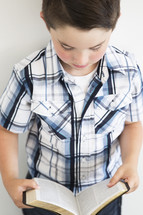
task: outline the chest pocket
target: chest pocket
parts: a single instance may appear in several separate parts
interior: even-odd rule
[[[31,111],[37,114],[41,119],[41,123],[43,127],[43,129],[52,135],[57,135],[59,138],[64,139],[68,137],[70,137],[71,126],[70,121],[71,123],[71,103],[69,100],[65,102],[58,101],[52,100],[54,101],[31,101]]]
[[[105,96],[98,97],[94,99],[94,107],[95,125],[95,132],[97,133],[101,133],[103,134],[111,132],[118,129],[121,130],[123,129],[124,123],[126,119],[126,116],[129,105],[132,101],[132,98],[130,94],[126,95],[121,93],[122,94],[116,94]]]
[[[114,95],[102,96],[101,96],[97,98],[96,97],[94,101],[95,105],[95,106],[99,106],[99,107],[104,109],[109,110],[115,111],[116,110],[124,107],[130,104],[132,100],[131,94],[126,95],[124,94],[112,94]]]

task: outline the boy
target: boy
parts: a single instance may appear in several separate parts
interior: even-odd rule
[[[45,210],[28,208],[22,204],[22,194],[25,190],[39,187],[31,178],[36,177],[48,178],[64,185],[76,193],[95,183],[110,177],[111,179],[108,186],[111,187],[121,179],[125,179],[129,184],[132,192],[138,187],[138,180],[137,165],[142,139],[142,125],[141,127],[143,97],[142,92],[142,84],[140,71],[133,58],[128,54],[108,45],[110,37],[120,14],[120,0],[114,0],[43,0],[43,5],[41,14],[51,35],[51,40],[47,48],[35,53],[15,66],[9,83],[1,98],[0,133],[0,166],[3,182],[10,196],[18,207],[28,209],[23,209],[23,213],[31,215],[46,214],[55,214]],[[17,151],[18,145],[17,141],[19,133],[25,132],[29,131],[26,147],[29,171],[27,179],[18,179],[18,158]],[[98,214],[103,215],[121,215],[121,197],[110,204]]]

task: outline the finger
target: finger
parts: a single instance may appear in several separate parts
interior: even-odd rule
[[[13,197],[14,202],[18,208],[30,208],[30,207],[23,204],[23,192],[30,189],[39,189],[39,187],[35,180],[31,179],[24,179],[24,180],[22,179],[17,193],[15,194],[14,199]]]
[[[34,179],[25,179],[23,182],[23,191],[30,189],[39,189],[39,186]]]
[[[130,188],[130,190],[126,193],[130,193],[134,191],[138,188],[139,184],[139,180],[134,180],[136,181],[129,179],[125,179],[125,182],[127,182]]]
[[[108,184],[108,187],[112,187],[113,186],[120,180],[122,175],[121,176],[120,171],[117,171],[113,177],[111,179]]]

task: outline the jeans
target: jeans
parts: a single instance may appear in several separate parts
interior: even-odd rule
[[[32,209],[23,209],[23,214],[26,215],[56,215],[58,214],[47,210],[46,210],[38,208],[34,208]]]
[[[120,196],[119,198],[115,200],[109,204],[96,215],[121,215],[121,209],[122,199]],[[58,214],[49,211],[37,208],[33,208],[35,209],[23,209],[23,214],[26,215],[56,215]]]
[[[122,197],[120,197],[118,198],[109,204],[98,213],[96,214],[99,215],[121,215],[121,209],[122,201]]]

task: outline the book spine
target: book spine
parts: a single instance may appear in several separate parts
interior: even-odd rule
[[[125,185],[127,189],[127,193],[130,189],[130,187],[128,183],[126,182],[124,181],[126,180],[121,179],[120,181],[125,184]]]
[[[23,194],[23,199],[22,200],[23,204],[27,205],[26,204],[26,191],[24,191]]]

